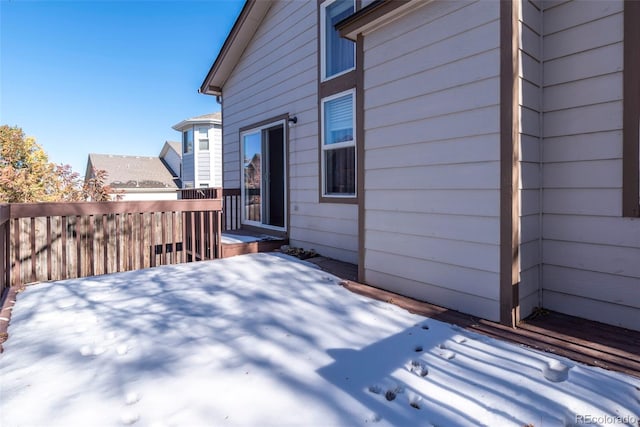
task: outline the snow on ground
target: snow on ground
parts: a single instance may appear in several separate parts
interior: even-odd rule
[[[224,244],[247,243],[262,241],[267,240],[272,240],[277,239],[276,237],[267,235],[245,235],[234,233],[232,234],[223,232],[221,242]]]
[[[19,295],[0,362],[0,423],[3,427],[39,425],[90,426],[163,426],[288,425],[321,426],[339,425],[452,426],[566,426],[587,423],[636,425],[640,410],[640,380],[474,334],[460,328],[409,313],[393,305],[355,295],[338,285],[340,280],[310,265],[280,254],[254,254],[220,260],[34,285]]]

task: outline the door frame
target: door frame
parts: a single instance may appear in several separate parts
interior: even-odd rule
[[[239,134],[240,156],[239,155],[240,171],[241,209],[241,224],[247,226],[287,233],[289,222],[289,171],[288,158],[289,136],[288,122],[289,114],[283,114],[239,129]],[[245,204],[245,188],[244,165],[244,136],[255,133],[264,131],[277,126],[282,126],[283,132],[283,165],[284,169],[283,173],[284,223],[282,227],[262,223],[263,213],[263,201],[262,197],[264,193],[262,178],[263,172],[261,163],[261,200],[260,206],[261,218],[260,222],[246,219]],[[264,160],[264,155],[261,155],[261,162]]]

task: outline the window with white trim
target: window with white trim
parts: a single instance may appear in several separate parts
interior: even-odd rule
[[[208,151],[209,149],[209,145],[208,128],[198,128],[198,132],[199,150],[202,151]]]
[[[356,197],[356,180],[355,119],[354,115],[355,105],[355,90],[350,90],[322,99],[322,173],[323,195],[331,197]]]
[[[335,28],[335,24],[353,14],[355,10],[355,0],[334,0],[324,2],[321,6],[321,22],[322,80],[326,80],[354,69],[355,65],[355,42],[341,37]]]

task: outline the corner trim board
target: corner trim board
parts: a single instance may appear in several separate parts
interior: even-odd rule
[[[640,85],[640,25],[640,1],[624,0],[624,33],[623,50],[624,54],[623,77],[623,149],[622,182],[622,217],[640,217]]]
[[[520,235],[519,222],[519,129],[519,54],[519,1],[501,0],[500,5],[500,255],[499,293],[500,323],[514,327],[519,320],[519,239]]]

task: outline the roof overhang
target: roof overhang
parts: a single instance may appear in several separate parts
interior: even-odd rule
[[[186,119],[172,126],[173,129],[177,131],[182,131],[186,127],[191,126],[197,124],[220,124],[222,123],[221,119],[207,119],[189,118],[191,119]]]
[[[222,95],[222,89],[226,81],[249,43],[253,37],[258,27],[272,4],[273,0],[246,0],[245,4],[224,43],[218,55],[210,69],[199,90],[200,93],[218,96]]]
[[[410,12],[431,2],[433,0],[376,0],[360,10],[336,24],[336,28],[339,32],[340,36],[355,41],[359,34],[365,34],[378,28]]]

